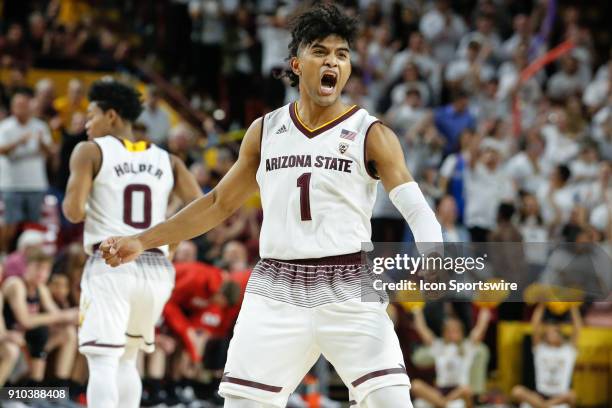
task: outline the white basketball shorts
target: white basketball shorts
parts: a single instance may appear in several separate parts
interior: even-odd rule
[[[353,404],[359,404],[371,392],[380,388],[396,385],[410,385],[398,339],[391,321],[386,312],[387,300],[383,294],[378,302],[366,302],[362,300],[362,288],[371,274],[367,265],[361,264],[357,254],[311,260],[289,261],[261,260],[252,272],[228,352],[228,357],[219,391],[222,396],[236,396],[279,407],[285,407],[289,396],[293,392],[321,354],[332,364],[349,390]]]
[[[84,354],[122,355],[126,346],[136,346],[146,352],[152,352],[154,348],[154,335],[155,325],[161,314],[164,306],[171,294],[175,280],[174,268],[168,259],[160,252],[146,251],[134,261],[114,268],[106,265],[98,250],[87,261],[81,282],[80,312],[78,336],[79,340],[79,351]]]

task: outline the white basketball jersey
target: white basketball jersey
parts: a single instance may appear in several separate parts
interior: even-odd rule
[[[260,257],[284,260],[316,258],[360,252],[363,242],[370,242],[371,236],[370,218],[376,197],[377,180],[369,174],[364,157],[366,136],[370,128],[377,120],[366,111],[355,106],[336,119],[314,130],[307,129],[297,114],[297,103],[292,103],[265,115],[262,124],[261,147],[261,159],[256,178],[260,188],[264,216],[260,237]]]
[[[174,185],[174,177],[169,153],[152,144],[145,151],[129,151],[120,140],[112,136],[93,139],[102,152],[102,163],[98,173],[94,179],[92,188],[87,202],[84,232],[85,251],[91,255],[93,251],[92,247],[110,236],[120,236],[136,234],[165,220],[168,200]],[[162,252],[168,254],[168,247],[161,247]]]

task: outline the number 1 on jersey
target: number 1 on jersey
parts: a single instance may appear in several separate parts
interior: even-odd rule
[[[301,221],[307,221],[312,220],[311,215],[310,207],[309,188],[311,176],[311,173],[303,173],[297,180],[297,185],[300,189],[300,203]]]

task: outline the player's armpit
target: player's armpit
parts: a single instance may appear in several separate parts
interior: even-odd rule
[[[367,136],[366,143],[366,163],[373,166],[381,180],[387,192],[389,192],[398,185],[413,181],[413,178],[406,166],[402,149],[400,144],[398,138],[390,128],[380,123],[375,123],[371,127]]]
[[[62,209],[67,219],[73,223],[78,223],[83,221],[85,216],[85,205],[93,183],[93,179],[101,164],[101,152],[97,145],[93,142],[81,142],[77,145],[72,153],[70,160],[70,174],[67,185],[65,197],[62,204]]]
[[[239,156],[237,161],[214,189],[208,194],[194,201],[165,222],[161,223],[137,236],[144,249],[155,248],[160,246],[185,240],[198,236],[210,230],[218,225],[244,204],[247,199],[257,190],[256,173],[259,165],[259,151],[261,127],[261,120],[257,119],[248,129],[242,143]]]

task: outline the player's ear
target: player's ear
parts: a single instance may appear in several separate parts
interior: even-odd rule
[[[106,116],[109,120],[112,126],[114,126],[117,121],[118,117],[117,112],[113,109],[108,109],[105,113]]]
[[[298,58],[294,56],[295,57],[292,57],[290,61],[290,65],[291,69],[294,74],[299,76],[301,74],[300,63]]]

